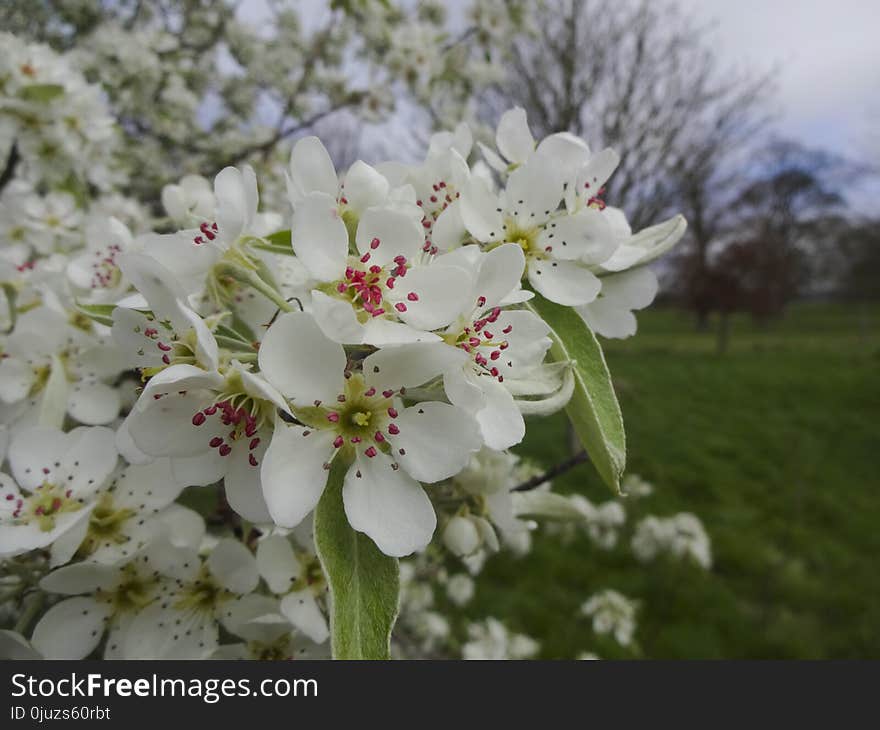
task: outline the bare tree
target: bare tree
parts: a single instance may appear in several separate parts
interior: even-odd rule
[[[621,153],[622,162],[608,187],[607,198],[625,209],[636,227],[655,221],[662,214],[681,205],[683,175],[698,167],[704,180],[759,120],[759,105],[767,81],[722,72],[707,38],[708,28],[691,22],[675,5],[644,0],[637,2],[603,3],[596,0],[547,0],[543,12],[537,14],[538,27],[535,36],[521,38],[513,47],[509,76],[488,93],[483,112],[490,117],[513,103],[525,107],[536,136],[566,130],[584,138],[594,147],[612,146]]]

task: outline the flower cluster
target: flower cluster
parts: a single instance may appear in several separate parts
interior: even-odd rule
[[[574,310],[580,331],[627,337],[636,328],[633,312],[651,302],[657,281],[646,264],[679,239],[685,226],[679,217],[635,234],[601,194],[618,158],[563,132],[536,143],[519,108],[502,115],[492,147],[475,143],[468,125],[432,136],[426,156],[418,164],[357,162],[339,171],[319,138],[304,136],[291,148],[283,209],[261,210],[257,175],[250,166],[224,167],[212,181],[191,174],[162,189],[163,218],[149,222],[137,202],[117,194],[92,195],[108,179],[103,158],[115,133],[94,91],[51,52],[5,35],[0,107],[6,144],[24,162],[0,194],[3,327],[0,364],[0,560],[4,561],[1,603],[11,602],[19,613],[11,645],[50,658],[174,658],[323,656],[329,654],[329,590],[326,524],[314,515],[337,494],[345,526],[396,571],[398,557],[436,553],[462,561],[472,575],[494,550],[527,551],[535,518],[574,520],[608,548],[614,544],[623,512],[520,486],[536,472],[508,451],[525,438],[527,416],[549,415],[566,406],[582,379],[576,362],[553,349],[561,340],[538,303]],[[529,657],[539,647],[491,619],[471,627],[463,655]],[[444,622],[411,582],[407,603],[417,610],[400,624],[427,640],[445,637]],[[442,578],[451,603],[465,604],[474,590],[463,573]],[[62,140],[64,166],[46,163],[41,150]],[[62,166],[86,185],[57,179]]]

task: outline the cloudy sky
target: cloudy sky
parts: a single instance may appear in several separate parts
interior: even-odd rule
[[[730,64],[759,71],[776,69],[778,73],[775,101],[779,130],[811,144],[820,145],[862,159],[872,155],[875,162],[880,162],[880,13],[880,2],[874,0],[680,0],[682,7],[714,25],[712,33],[722,58]]]

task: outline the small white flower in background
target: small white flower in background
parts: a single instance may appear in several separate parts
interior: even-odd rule
[[[163,187],[161,197],[163,206],[169,217],[176,223],[187,226],[207,220],[213,215],[216,205],[216,201],[210,181],[199,175],[186,175],[176,184],[170,184]]]
[[[249,549],[235,539],[227,538],[219,541],[204,561],[194,550],[180,549],[176,558],[164,567],[164,578],[159,585],[159,595],[138,613],[128,627],[122,649],[124,658],[157,659],[198,659],[210,657],[219,646],[219,628],[222,624],[231,630],[239,624],[233,608],[238,599],[254,591],[260,579],[255,560]]]
[[[114,218],[94,219],[88,223],[85,233],[86,247],[81,253],[72,257],[67,268],[67,276],[73,286],[83,294],[82,301],[89,303],[116,303],[129,288],[129,284],[123,277],[117,261],[118,257],[131,248],[133,240],[130,232],[124,224]]]
[[[621,484],[621,491],[629,498],[637,499],[650,496],[654,491],[653,485],[639,475],[630,473],[625,476]]]
[[[104,652],[104,659],[122,659],[122,647],[127,638],[128,631],[137,613],[156,599],[160,592],[160,579],[159,566],[146,554],[136,556],[128,563],[117,565],[104,565],[93,563],[77,563],[57,569],[42,579],[40,586],[49,593],[70,596],[53,605],[35,626],[32,641],[34,646],[46,659],[82,659],[89,655],[98,645],[106,633],[107,637]]]
[[[473,579],[468,575],[463,573],[459,573],[449,577],[446,586],[447,597],[457,606],[463,606],[470,602],[475,592],[475,585]]]
[[[619,532],[626,520],[626,513],[621,503],[612,499],[597,506],[581,495],[572,495],[568,498],[584,514],[584,520],[581,526],[596,545],[602,549],[607,550],[614,548],[617,543]]]
[[[14,480],[6,474],[0,474],[0,556],[14,556],[39,548],[47,547],[83,522],[87,525],[91,513],[96,506],[96,494],[109,480],[117,464],[114,432],[105,428],[78,428],[68,433],[53,429],[35,427],[19,432],[11,443],[8,456]]]
[[[711,542],[699,518],[690,513],[680,513],[668,518],[650,516],[643,519],[638,523],[631,543],[634,554],[642,561],[650,561],[662,553],[667,553],[677,558],[691,560],[704,569],[709,569],[712,565]]]
[[[496,619],[489,616],[484,622],[469,624],[468,629],[469,641],[462,647],[462,657],[467,660],[504,660],[529,659],[534,657],[540,649],[539,643],[530,637],[523,634],[516,634],[509,631],[506,626]]]
[[[313,546],[303,546],[296,550],[287,537],[275,534],[262,539],[257,546],[256,558],[261,577],[265,580],[271,592],[280,598],[279,610],[289,623],[316,644],[324,643],[329,636],[328,626],[317,599],[326,593],[326,583],[319,563],[313,551]]]
[[[0,401],[13,407],[13,418],[23,425],[38,424],[60,428],[66,415],[83,424],[102,425],[112,422],[119,414],[120,402],[117,390],[108,383],[126,368],[119,352],[107,338],[71,325],[63,314],[45,307],[24,312],[18,319],[15,331],[6,338],[6,348],[0,366]]]
[[[625,647],[631,644],[636,627],[636,621],[635,617],[637,604],[618,592],[610,589],[606,589],[590,597],[581,607],[581,614],[592,618],[592,626],[594,632],[601,635],[612,634],[617,643]]]

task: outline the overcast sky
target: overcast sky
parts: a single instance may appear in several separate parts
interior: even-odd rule
[[[775,103],[780,131],[812,144],[829,147],[842,153],[863,158],[868,155],[880,162],[880,6],[878,0],[680,0],[682,7],[714,24],[713,35],[722,59],[728,63],[758,70],[778,69],[778,79]]]

